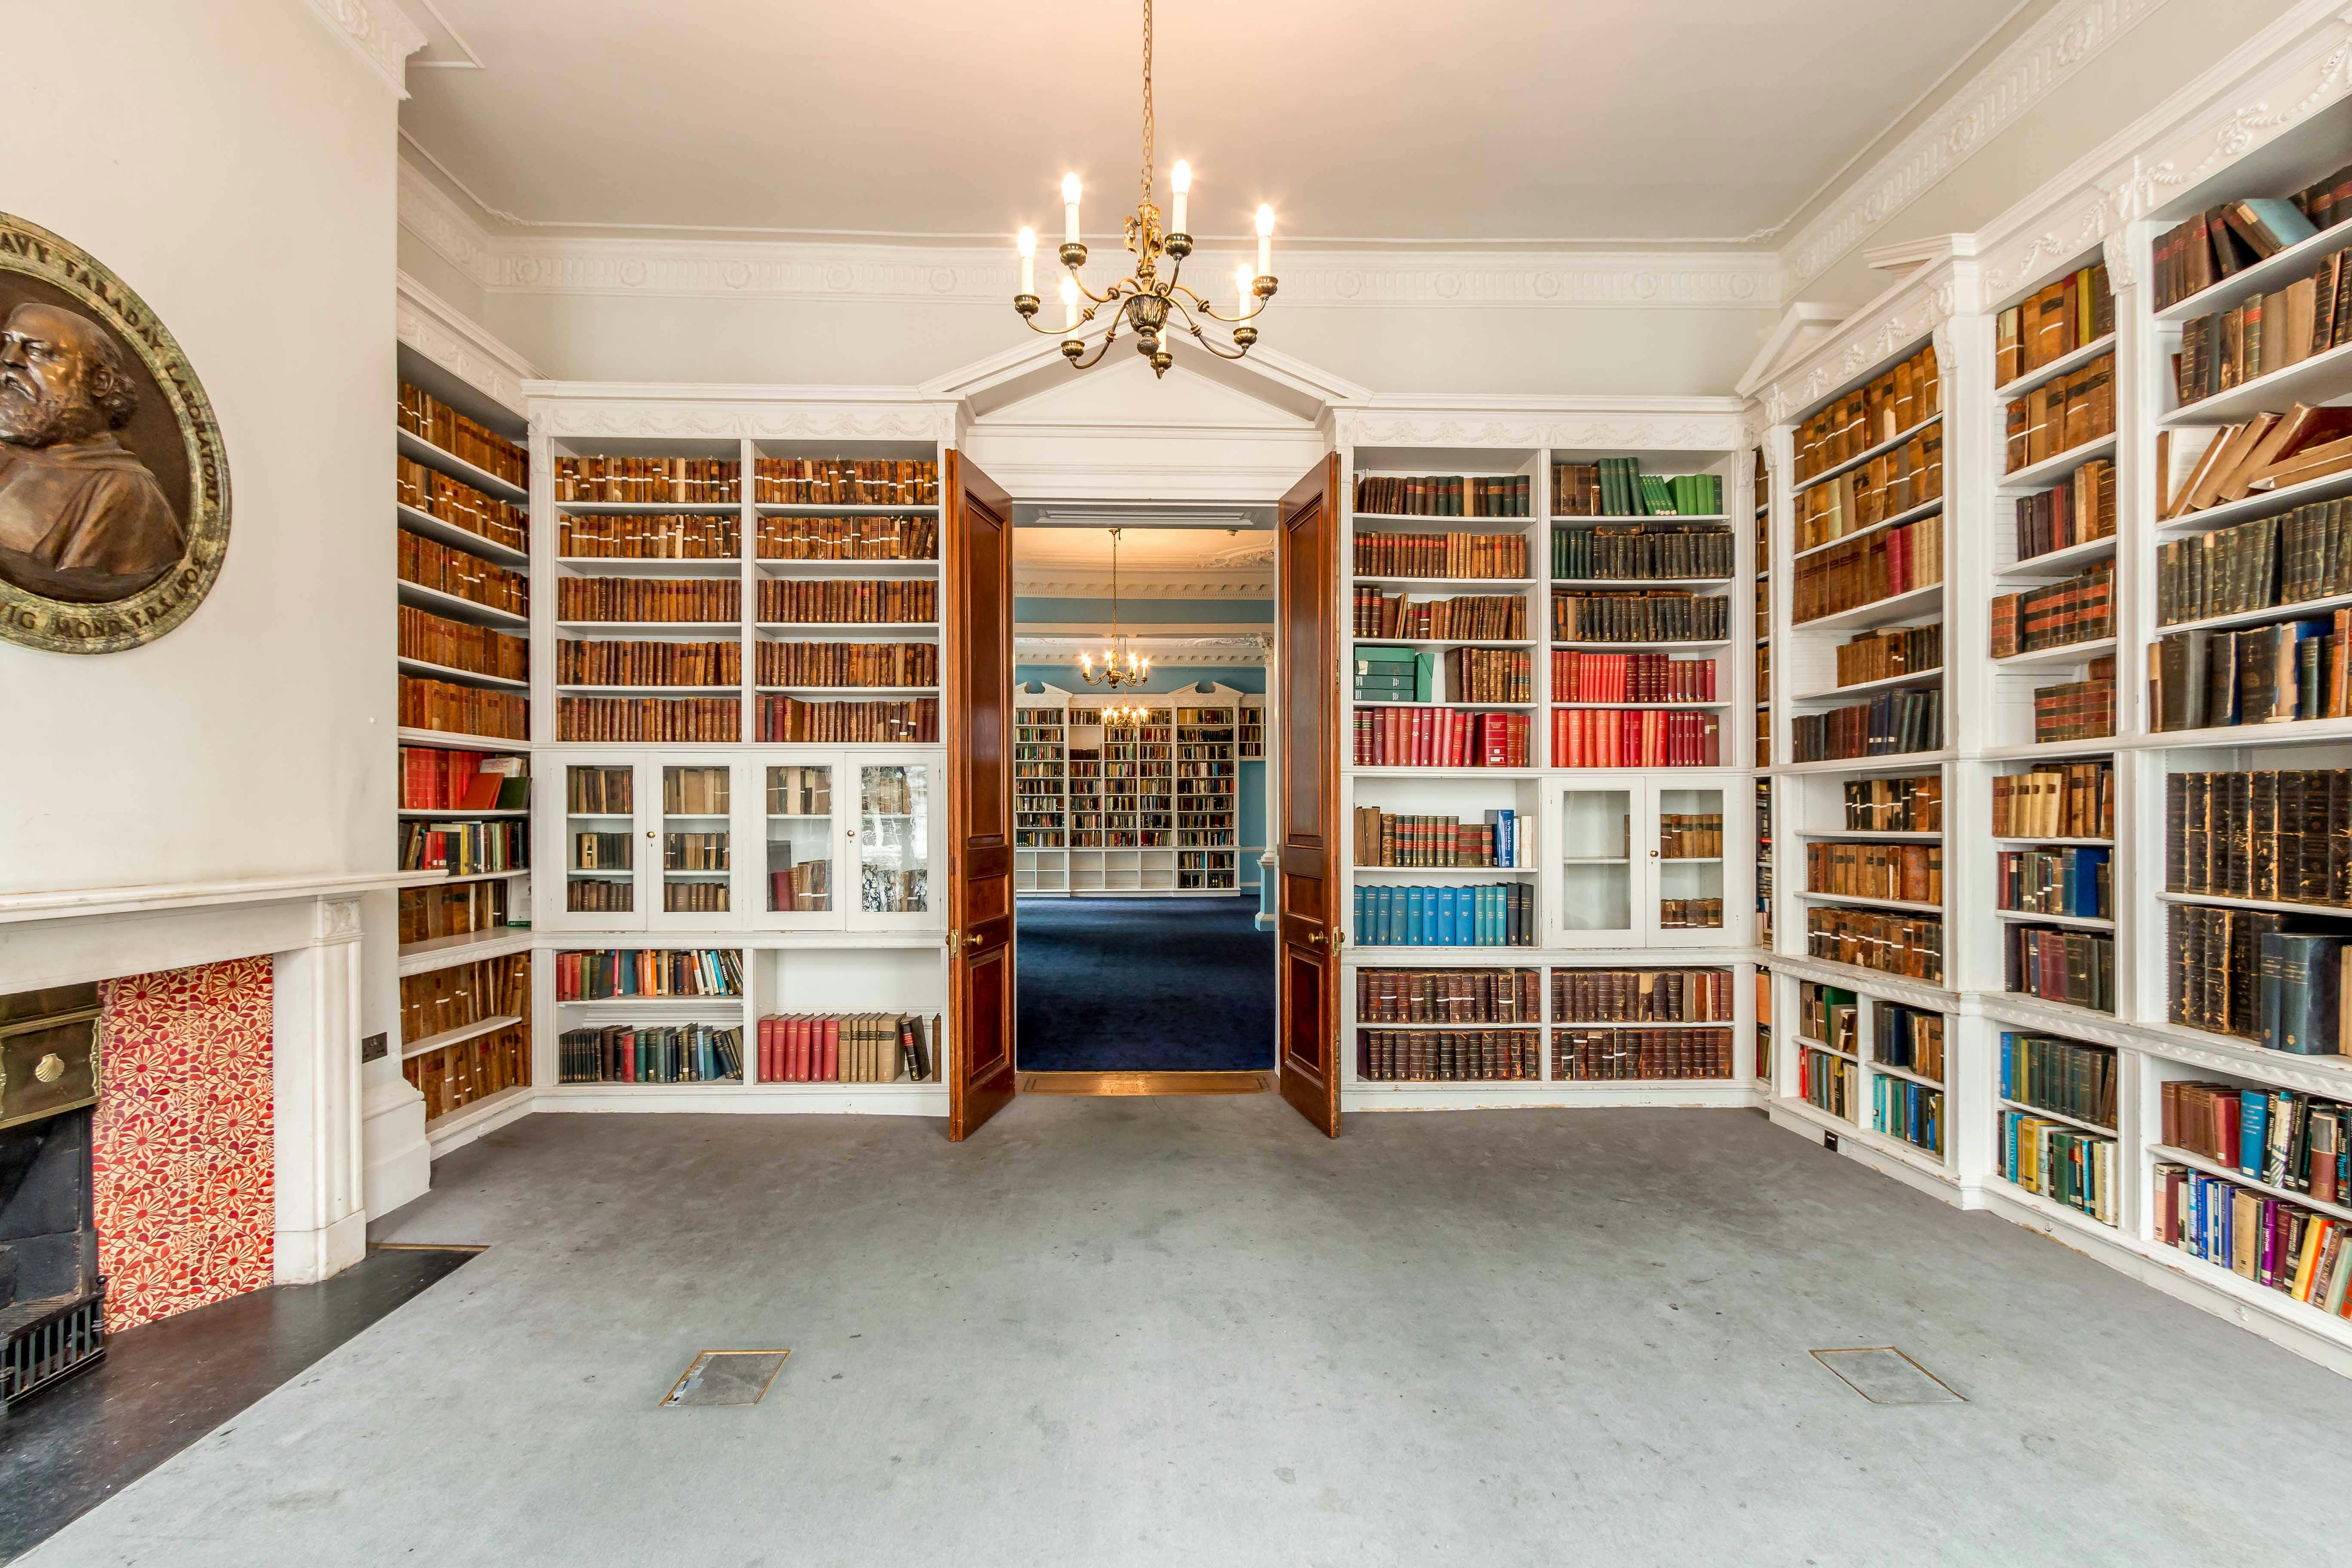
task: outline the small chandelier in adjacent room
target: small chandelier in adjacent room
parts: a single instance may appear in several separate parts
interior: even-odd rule
[[[1102,721],[1106,726],[1115,728],[1133,728],[1142,726],[1149,719],[1149,710],[1141,703],[1114,703],[1101,710]]]
[[[1150,658],[1137,657],[1120,628],[1118,554],[1120,528],[1109,529],[1112,559],[1111,576],[1113,619],[1111,641],[1103,653],[1101,668],[1097,671],[1092,655],[1081,652],[1079,661],[1082,677],[1088,685],[1105,685],[1114,691],[1125,687],[1140,685],[1150,676]]]
[[[1116,279],[1099,295],[1085,286],[1078,275],[1088,256],[1079,234],[1079,177],[1072,172],[1063,181],[1066,236],[1058,254],[1068,273],[1058,287],[1065,315],[1061,350],[1074,368],[1086,369],[1099,362],[1118,335],[1122,320],[1130,323],[1157,377],[1171,364],[1170,330],[1188,331],[1208,352],[1229,361],[1244,357],[1259,336],[1251,322],[1277,290],[1269,265],[1274,209],[1262,204],[1256,213],[1257,252],[1255,274],[1245,261],[1235,266],[1232,313],[1219,313],[1203,296],[1179,282],[1181,262],[1194,248],[1186,221],[1192,178],[1189,163],[1180,160],[1171,172],[1173,205],[1166,228],[1154,200],[1151,0],[1143,0],[1143,158],[1139,205],[1125,221],[1126,246],[1136,257],[1132,277]],[[1053,331],[1035,321],[1041,306],[1035,285],[1034,229],[1023,227],[1018,240],[1022,282],[1013,303],[1034,332]],[[1114,306],[1110,328],[1090,359],[1077,330],[1102,306]],[[1208,340],[1197,317],[1233,325],[1231,352]],[[1163,258],[1170,263],[1164,279],[1158,271]]]

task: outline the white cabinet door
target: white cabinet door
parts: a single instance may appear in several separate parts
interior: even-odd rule
[[[845,830],[850,865],[842,889],[850,930],[944,930],[945,886],[944,855],[945,773],[937,752],[859,753],[840,764],[853,794],[846,806],[856,813]]]
[[[1648,889],[1644,910],[1644,942],[1663,946],[1710,945],[1724,942],[1730,913],[1726,894],[1729,883],[1727,847],[1737,841],[1742,852],[1752,852],[1752,843],[1744,826],[1750,805],[1748,782],[1715,773],[1695,777],[1653,779],[1645,790],[1648,819],[1639,854],[1646,862]]]
[[[1649,809],[1640,778],[1621,781],[1579,780],[1563,784],[1553,799],[1548,843],[1552,863],[1549,869],[1559,944],[1564,947],[1631,945],[1642,932],[1650,882],[1645,863],[1638,858]]]
[[[646,814],[639,754],[632,752],[566,752],[551,771],[552,799],[542,800],[537,812],[541,836],[537,859],[541,894],[540,923],[548,929],[575,931],[640,931],[646,928],[652,885],[649,872],[657,857],[652,820]]]
[[[753,763],[760,852],[755,867],[751,923],[766,930],[842,930],[857,889],[851,853],[857,820],[852,772],[838,756],[810,758],[795,754],[788,760],[763,760]]]
[[[654,830],[649,848],[647,926],[657,931],[706,931],[729,929],[745,924],[744,900],[739,897],[739,856],[748,772],[722,752],[697,756],[672,752],[647,758],[639,767],[641,810]]]

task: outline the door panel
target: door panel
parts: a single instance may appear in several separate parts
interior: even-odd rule
[[[1339,458],[1329,455],[1286,495],[1280,506],[1278,642],[1281,649],[1279,892],[1280,1083],[1283,1094],[1310,1122],[1334,1138],[1339,1133],[1339,967],[1344,931],[1339,918],[1340,868],[1338,860],[1339,655],[1337,612],[1340,526]]]
[[[1014,1091],[1013,1052],[1015,1000],[1013,907],[1012,662],[1011,508],[1007,493],[952,449],[947,455],[943,552],[948,604],[943,627],[943,733],[948,760],[949,810],[950,1137],[966,1138],[1009,1101]]]

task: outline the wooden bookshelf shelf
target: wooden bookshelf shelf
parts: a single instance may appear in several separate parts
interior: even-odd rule
[[[2110,331],[2018,377],[1995,390],[1992,395],[1995,403],[2007,404],[2037,386],[2084,366],[2116,349],[2117,334]]]
[[[1899,674],[1864,682],[1792,695],[1788,700],[1802,703],[1838,703],[1877,693],[1906,689],[1941,687],[1945,672],[1941,666],[1933,668]]]
[[[518,1015],[500,1015],[488,1017],[478,1023],[429,1036],[404,1046],[403,1059],[415,1058],[521,1023],[523,1019]]]
[[[2112,433],[2002,475],[1995,494],[2005,499],[2032,493],[2062,481],[2088,460],[2114,457],[2117,438]]]
[[[407,430],[396,427],[396,447],[400,455],[460,481],[496,499],[527,508],[530,499],[527,490],[432,444]]]
[[[2116,550],[2116,538],[2110,536],[2031,556],[1993,569],[1994,577],[2004,580],[2057,579],[2076,574],[2084,563],[2113,558]]]
[[[518,571],[527,571],[530,563],[527,553],[407,504],[395,501],[395,514],[400,526],[407,531],[414,532]]]
[[[1998,671],[2079,663],[2116,653],[2118,641],[2114,636],[2027,651],[1990,660],[1991,667]]]
[[[1944,585],[1938,582],[1857,606],[1792,625],[1794,632],[1874,629],[1938,612],[1942,606]]]
[[[1941,512],[1946,502],[1940,496],[1894,514],[1876,522],[1853,529],[1833,538],[1806,548],[1792,551],[1790,560],[1801,560],[1887,530],[1902,526]],[[1759,580],[1769,574],[1759,574]]]
[[[1941,423],[1944,415],[1939,411],[1899,431],[1895,435],[1792,485],[1791,494],[1801,494],[1865,465],[1878,458],[1898,449],[1915,437]]]
[[[2347,343],[2254,378],[2161,416],[2157,422],[2160,428],[2233,423],[2256,411],[2284,412],[2295,403],[2317,405],[2333,402],[2352,391],[2352,343]]]
[[[510,612],[401,579],[397,584],[398,601],[451,619],[503,629],[528,630],[529,622],[526,615]]]

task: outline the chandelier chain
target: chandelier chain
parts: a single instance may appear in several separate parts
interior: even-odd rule
[[[1151,73],[1152,57],[1152,0],[1143,0],[1142,96],[1143,123],[1143,159],[1141,174],[1141,198],[1144,205],[1150,205],[1154,183],[1153,158],[1154,124]]]

